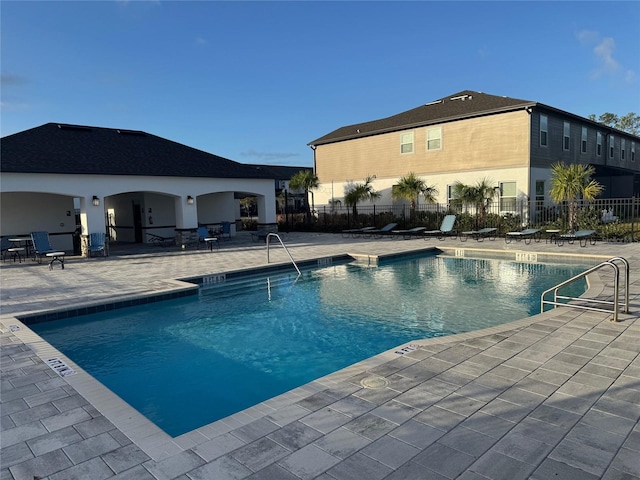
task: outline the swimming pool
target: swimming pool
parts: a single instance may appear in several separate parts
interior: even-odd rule
[[[351,263],[304,271],[302,276],[283,273],[222,283],[202,290],[201,295],[109,312],[35,324],[31,328],[169,434],[176,436],[229,415],[351,364],[414,340],[475,330],[523,318],[539,312],[540,292],[584,270],[586,266],[516,263],[512,261],[428,256],[385,262],[373,268]],[[584,283],[570,294],[577,297],[586,288]]]

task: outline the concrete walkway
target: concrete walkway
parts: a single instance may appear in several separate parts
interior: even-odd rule
[[[560,309],[499,327],[457,336],[418,341],[419,349],[395,349],[359,363],[232,416],[176,438],[169,437],[40,338],[15,317],[53,310],[81,310],[106,303],[192,289],[176,279],[210,275],[266,265],[266,249],[243,232],[234,240],[222,243],[220,251],[134,251],[114,248],[112,257],[91,259],[68,258],[64,270],[46,265],[3,263],[0,267],[2,313],[0,317],[1,361],[0,479],[233,479],[317,479],[321,480],[372,479],[640,479],[640,244],[555,245],[542,242],[529,245],[496,241],[344,239],[339,235],[287,234],[282,235],[296,261],[348,254],[368,256],[385,255],[433,247],[458,256],[497,256],[539,262],[559,255],[569,260],[585,254],[593,264],[613,256],[623,256],[631,262],[631,314],[621,314],[619,323],[610,323],[611,314]],[[589,294],[607,298],[611,295],[611,275],[605,271],[591,283]],[[58,356],[76,374],[62,377],[43,360]],[[270,263],[284,263],[288,260],[281,248],[272,246]]]

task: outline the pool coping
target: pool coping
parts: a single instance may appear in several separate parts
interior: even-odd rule
[[[46,319],[51,312],[27,313],[15,316],[12,322],[3,321],[17,338],[32,349],[38,357],[46,363],[51,359],[57,359],[73,370],[74,374],[64,376],[64,380],[97,409],[132,441],[154,460],[161,460],[180,453],[261,418],[274,415],[306,397],[333,385],[347,377],[361,374],[413,351],[416,345],[427,347],[467,341],[473,339],[519,329],[554,318],[567,310],[554,309],[546,312],[505,324],[476,331],[434,338],[413,340],[324,376],[224,418],[176,437],[171,437],[134,408],[29,328],[22,320],[39,316]],[[306,266],[318,266],[318,262],[341,262],[353,259],[361,263],[371,264],[393,259],[428,254],[499,259],[503,258],[517,261],[519,251],[490,250],[486,249],[431,246],[426,248],[384,255],[344,254],[307,260],[298,264]],[[116,302],[134,302],[130,306],[149,303],[174,294],[181,296],[197,294],[199,286],[194,280],[201,277],[174,280],[175,289],[153,294],[135,294],[124,300],[120,299]],[[224,273],[234,278],[272,271],[282,271],[290,267],[289,261],[263,267],[242,269]],[[550,257],[556,260],[586,260],[594,261],[611,258],[609,256],[554,253],[545,253],[540,257]],[[596,296],[606,287],[599,275],[589,275],[588,288],[584,295]],[[77,313],[97,307],[98,301],[65,310]],[[545,263],[538,258],[530,263]],[[608,314],[602,313],[603,320]]]

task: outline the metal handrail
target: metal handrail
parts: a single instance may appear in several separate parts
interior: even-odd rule
[[[269,242],[270,237],[274,237],[278,239],[280,243],[289,257],[291,261],[298,273],[298,275],[302,275],[296,263],[282,240],[278,234],[270,232],[271,233],[268,233],[266,237],[267,255],[267,263],[269,263],[269,250],[270,240]]]
[[[612,321],[617,322],[620,304],[619,299],[619,273],[620,269],[615,262],[619,261],[623,263],[626,271],[625,280],[625,299],[622,304],[624,308],[623,313],[629,313],[629,262],[625,259],[621,257],[614,257],[595,266],[543,292],[541,296],[541,312],[544,312],[545,305],[561,306],[566,306],[581,309],[609,313],[613,312],[613,316]],[[578,298],[559,295],[558,291],[562,288],[606,266],[613,268],[615,274],[614,279],[614,297],[613,301],[609,301],[579,297]],[[585,303],[592,303],[613,306],[613,310],[576,304],[570,304],[562,302],[558,302],[558,300],[567,300],[571,301],[576,300]],[[554,301],[545,300],[545,296],[550,292],[554,292]]]

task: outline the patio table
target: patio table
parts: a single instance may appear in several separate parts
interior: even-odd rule
[[[25,236],[21,237],[15,237],[7,239],[13,244],[13,248],[17,249],[22,247],[26,252],[26,256],[30,256],[32,248],[32,240],[30,236]]]

